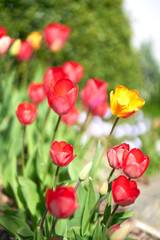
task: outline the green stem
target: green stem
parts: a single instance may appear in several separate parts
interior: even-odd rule
[[[98,161],[97,168],[96,166],[96,170],[95,173],[99,167],[100,164],[102,160],[104,154],[105,154],[108,144],[109,141],[115,127],[119,119],[118,116],[115,121],[109,134],[106,140],[106,142],[103,150]]]
[[[108,184],[110,180],[115,170],[116,169],[112,169],[109,175],[107,180],[108,182]]]
[[[26,127],[25,125],[23,129],[23,133],[22,146],[22,175],[24,175],[24,170],[25,162],[24,164],[25,156],[25,141],[26,131]]]
[[[55,177],[54,181],[53,190],[57,189],[56,188],[57,179],[59,170],[59,168],[61,167],[57,166],[56,173],[55,172]]]
[[[46,216],[48,212],[48,210],[46,209],[43,215],[42,220],[40,226],[41,230],[43,230],[43,226],[45,221]]]
[[[53,136],[52,141],[54,141],[57,131],[58,128],[61,120],[61,116],[59,116],[58,119],[57,123],[55,127]]]
[[[76,192],[81,182],[81,180],[78,180],[78,181],[75,187],[75,190]]]
[[[60,115],[58,118],[58,119],[57,123],[55,127],[53,136],[52,141],[54,141],[57,131],[58,128],[60,123],[61,117]],[[46,176],[49,168],[50,162],[50,153],[49,153],[47,162],[46,171],[46,175],[44,176]]]
[[[91,212],[87,222],[86,223],[84,227],[84,232],[86,229],[86,228],[90,221],[93,215],[101,200],[101,197],[99,197]]]
[[[42,141],[44,138],[45,132],[47,124],[51,110],[51,108],[49,107],[46,114],[43,127],[42,132]]]
[[[53,188],[53,190],[55,190],[57,181],[57,178],[59,170],[60,167],[58,166],[56,171],[55,176]],[[43,227],[47,213],[48,213],[48,210],[46,209],[43,215],[41,223],[40,228],[43,229]]]
[[[107,229],[113,218],[115,213],[119,206],[120,205],[116,204],[107,222],[103,231],[102,238],[101,240],[103,240],[103,238],[105,234]]]
[[[57,221],[57,219],[56,219],[54,220],[53,221],[52,225],[49,235],[48,240],[50,240],[54,229]]]

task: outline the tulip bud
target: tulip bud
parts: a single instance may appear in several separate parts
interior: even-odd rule
[[[109,240],[124,240],[130,231],[131,224],[128,222],[124,223],[119,227],[120,228],[114,230],[113,232],[112,229],[114,226],[110,229],[108,230],[107,235],[109,238]]]
[[[108,190],[108,181],[104,182],[100,189],[99,193],[101,197],[105,195],[106,195],[106,194]]]
[[[21,40],[20,39],[16,39],[12,45],[10,49],[10,55],[13,56],[17,56],[19,52],[21,45]]]
[[[86,180],[88,178],[89,174],[90,171],[92,166],[92,162],[89,162],[81,171],[79,175],[79,180],[82,181]]]

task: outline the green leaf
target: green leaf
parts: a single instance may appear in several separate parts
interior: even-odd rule
[[[90,175],[93,179],[95,174],[98,161],[101,149],[101,144],[99,139],[96,149],[96,152],[93,160],[92,167],[90,173]]]
[[[134,211],[127,211],[123,212],[115,213],[115,214],[111,223],[111,225],[118,224],[120,224],[125,220],[131,217],[132,217],[132,216],[134,213]]]
[[[41,227],[37,227],[34,233],[34,240],[45,240],[45,239],[43,235],[42,230],[39,228]]]
[[[102,221],[105,225],[106,223],[109,218],[111,214],[111,207],[112,193],[109,194],[111,195],[109,195],[107,203],[105,208],[103,220],[104,221]]]
[[[10,214],[7,214],[0,216],[0,225],[2,225],[11,235],[15,236],[17,230],[21,227],[29,228],[27,224],[23,221],[22,222],[21,218]]]
[[[72,180],[77,180],[78,182],[78,178],[79,174],[81,168],[82,170],[82,164],[78,161],[76,159],[74,160],[68,165],[68,169],[69,175]]]
[[[67,219],[58,219],[58,220],[55,226],[55,230],[56,234],[61,235],[65,237],[67,237]]]
[[[88,222],[91,211],[93,208],[95,204],[96,199],[94,187],[91,179],[89,179],[89,186],[87,195],[85,208],[84,211],[82,221],[82,226],[81,233],[83,237],[86,234],[88,226],[89,225]]]
[[[79,232],[78,234],[74,228],[73,230],[75,238],[75,240],[84,240],[84,238],[82,238],[79,234]]]
[[[100,219],[98,219],[98,223],[96,225],[95,230],[94,230],[92,239],[95,240],[101,239],[102,233],[102,228]]]
[[[40,203],[40,195],[38,194],[38,190],[37,186],[34,182],[29,179],[25,177],[19,177],[19,181],[22,193],[25,200],[27,204],[27,206],[32,215],[32,216],[36,216],[38,218],[42,217],[40,215],[40,213],[38,207],[38,206]]]
[[[30,230],[28,228],[22,227],[18,229],[16,233],[17,233],[18,237],[19,236],[24,240],[33,240],[34,236],[34,233]]]

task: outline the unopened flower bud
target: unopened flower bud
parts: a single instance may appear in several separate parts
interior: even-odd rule
[[[10,55],[13,56],[17,56],[19,52],[21,45],[21,41],[22,40],[19,39],[15,40],[10,49]]]
[[[82,181],[86,180],[88,178],[89,174],[90,171],[92,166],[92,162],[89,162],[81,171],[79,175],[79,180]]]
[[[130,231],[131,224],[128,222],[123,223],[120,227],[118,225],[114,225],[113,227],[108,230],[107,235],[109,238],[109,240],[124,240]]]
[[[101,187],[99,192],[101,197],[105,195],[106,195],[106,194],[108,190],[108,181],[105,181]]]

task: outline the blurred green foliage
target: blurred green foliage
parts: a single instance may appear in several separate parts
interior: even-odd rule
[[[140,55],[140,63],[142,71],[144,78],[144,91],[145,99],[149,102],[151,101],[153,106],[153,103],[159,102],[160,98],[160,67],[156,58],[153,53],[153,46],[151,42],[144,42],[141,44]]]
[[[84,81],[80,82],[80,87],[90,78],[97,77],[107,81],[109,84],[109,90],[113,89],[116,85],[121,84],[131,88],[138,89],[142,84],[143,80],[139,65],[139,57],[137,52],[130,46],[131,32],[129,22],[122,8],[123,0],[102,0],[97,2],[96,0],[62,0],[58,1],[52,0],[1,0],[0,4],[1,20],[0,25],[5,26],[8,30],[8,34],[12,37],[25,39],[28,34],[33,31],[38,31],[42,32],[44,27],[50,22],[58,22],[69,25],[72,30],[71,35],[65,47],[55,56],[43,47],[32,61],[32,65],[30,69],[30,74],[28,79],[32,82],[32,75],[38,64],[40,61],[43,71],[49,67],[48,59],[52,59],[55,66],[56,65],[60,65],[65,61],[74,59],[81,63],[85,68]],[[7,65],[9,63],[5,60],[1,66]]]

